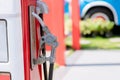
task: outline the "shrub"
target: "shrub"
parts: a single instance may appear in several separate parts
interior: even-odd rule
[[[104,35],[102,34],[107,33],[111,31],[111,30],[114,26],[114,22],[110,21],[106,21],[102,19],[98,19],[100,18],[96,19],[93,20],[91,19],[82,20],[79,22],[80,28],[81,31],[80,31],[82,35],[89,35],[94,33],[95,34],[99,34]],[[69,35],[71,33],[72,29],[72,20],[70,19],[66,19],[65,22],[65,35]]]
[[[81,34],[85,35],[89,34],[87,35],[94,33],[104,34],[104,33],[108,32],[112,31],[111,30],[114,26],[114,22],[102,20],[103,19],[96,19],[94,20],[90,19],[86,19],[88,20],[83,20],[80,22],[80,26]]]

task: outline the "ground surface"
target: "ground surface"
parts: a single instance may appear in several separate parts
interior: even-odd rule
[[[66,66],[59,67],[59,68],[54,71],[54,79],[52,80],[120,80],[120,75],[119,77],[120,71],[120,50],[80,50],[82,51],[77,51],[73,54],[70,56],[66,58]]]

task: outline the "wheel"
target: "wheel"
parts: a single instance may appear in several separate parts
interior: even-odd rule
[[[84,19],[91,18],[91,19],[102,18],[103,20],[107,20],[114,21],[114,17],[113,14],[110,9],[109,9],[105,7],[95,7],[91,9],[86,13],[86,16],[85,14]]]
[[[109,9],[105,7],[96,7],[92,8],[88,11],[84,17],[84,19],[89,19],[87,18],[92,19],[94,20],[99,18],[99,19],[113,21],[114,23],[114,18],[113,14],[110,9]],[[112,35],[106,32],[106,34],[105,32],[106,36],[108,36]],[[94,33],[95,32],[91,33],[94,34]]]

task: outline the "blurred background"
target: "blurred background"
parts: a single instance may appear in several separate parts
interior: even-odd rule
[[[56,63],[54,71],[54,80],[120,80],[120,76],[117,74],[120,74],[120,13],[119,6],[120,0],[78,0],[77,4],[76,4],[78,11],[79,12],[75,14],[77,15],[79,14],[78,18],[76,19],[79,19],[79,28],[79,43],[80,49],[74,49],[73,44],[73,23],[74,25],[73,21],[74,15],[73,17],[72,4],[73,6],[72,0],[64,0],[64,27],[65,43],[66,49],[64,54],[65,56],[65,64],[66,65],[62,66]],[[76,36],[77,38],[77,33]]]

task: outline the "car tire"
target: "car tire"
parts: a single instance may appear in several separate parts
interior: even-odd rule
[[[94,18],[99,17],[104,18],[106,20],[114,21],[114,17],[113,14],[110,9],[109,9],[105,7],[95,7],[93,8],[92,8],[89,10],[88,11],[84,17],[84,19],[90,18]]]

